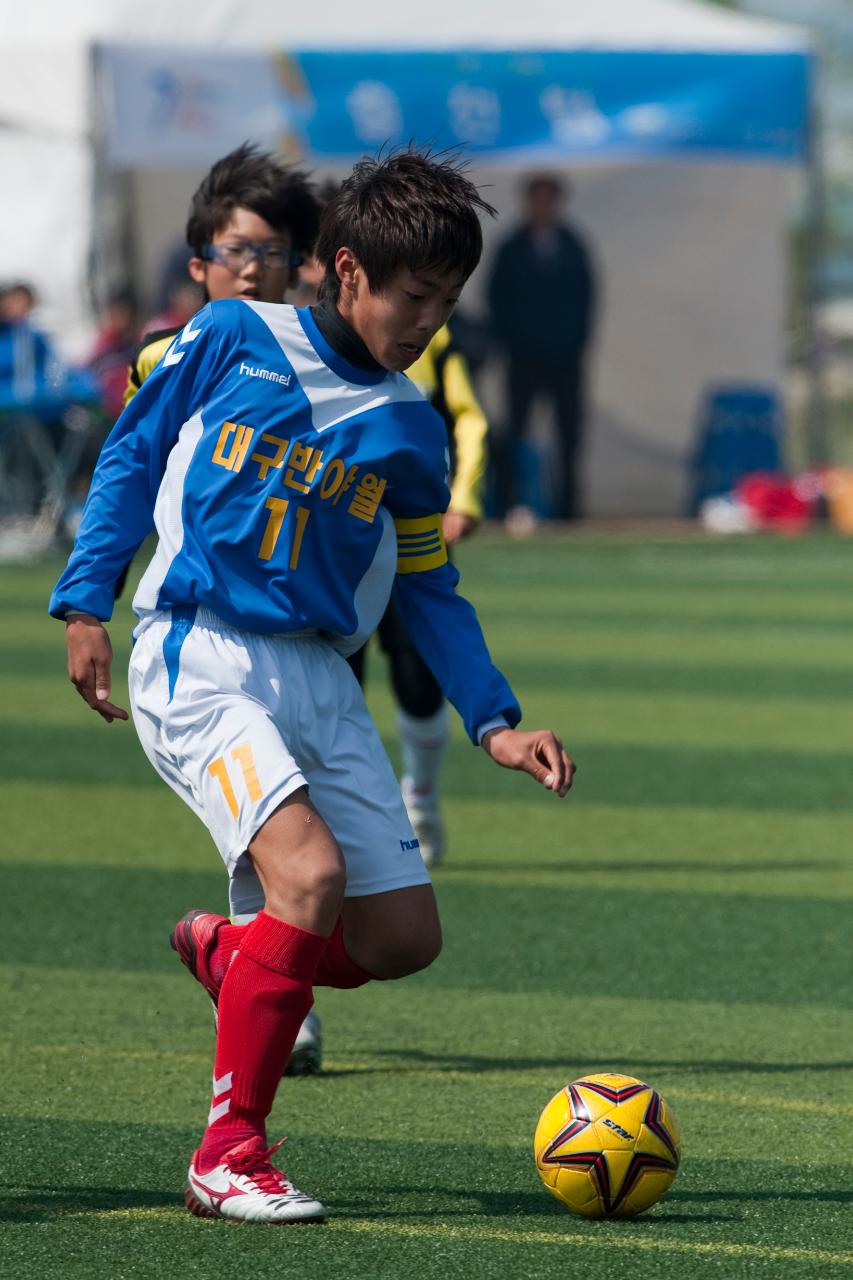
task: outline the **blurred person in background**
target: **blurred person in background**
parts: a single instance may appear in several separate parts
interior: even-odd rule
[[[133,356],[138,336],[138,317],[132,291],[124,287],[112,290],[98,316],[96,335],[91,349],[82,366],[91,377],[97,390],[98,403],[91,417],[91,430],[87,430],[81,439],[80,455],[68,482],[68,505],[64,517],[66,532],[73,538],[79,525],[91,480],[104,439],[123,407],[128,365]]]
[[[178,285],[186,284],[189,274],[189,263],[192,253],[184,237],[175,239],[164,255],[162,260],[157,284],[156,303],[159,312],[168,310],[170,296],[174,287]]]
[[[440,773],[450,736],[449,709],[435,677],[419,653],[404,624],[392,596],[376,633],[388,661],[391,683],[397,705],[397,724],[402,754],[401,789],[408,814],[419,842],[421,856],[426,866],[433,867],[445,856],[446,836],[440,801]],[[482,518],[482,494],[486,465],[488,424],[473,387],[468,364],[456,340],[454,318],[436,333],[421,356],[405,372],[443,418],[447,427],[451,481],[451,504],[442,519],[443,537],[448,548],[474,533]],[[293,299],[298,307],[316,305],[325,268],[312,256],[300,267],[300,282]],[[361,686],[365,685],[367,645],[347,659]],[[336,194],[336,186],[320,188],[326,204]]]
[[[0,288],[0,395],[4,404],[35,406],[46,385],[57,381],[61,367],[58,357],[48,339],[33,325],[32,316],[36,303],[35,289],[26,282],[16,281]]]
[[[0,292],[0,319],[7,324],[26,323],[30,321],[36,302],[35,292],[32,286],[21,281],[5,285]]]
[[[26,282],[18,281],[0,288],[0,407],[24,410],[40,420],[47,429],[55,446],[60,445],[65,429],[64,412],[73,403],[93,404],[98,399],[95,382],[82,370],[69,367],[62,359],[51,341],[32,321],[37,298],[34,288]]]
[[[486,288],[492,328],[505,361],[507,419],[495,448],[499,506],[510,530],[524,531],[532,521],[532,514],[519,508],[517,447],[526,433],[533,405],[539,400],[548,400],[553,408],[556,430],[554,489],[554,515],[561,520],[576,520],[583,509],[578,485],[584,411],[584,361],[593,328],[596,308],[596,282],[589,253],[579,234],[560,217],[568,192],[564,184],[553,174],[532,175],[525,185],[525,218],[498,247]]]
[[[191,278],[173,281],[169,288],[163,308],[145,323],[144,330],[146,334],[169,331],[173,333],[182,328],[197,311],[205,305],[206,299],[203,286]]]
[[[104,409],[111,421],[118,417],[123,409],[128,367],[133,358],[138,339],[138,316],[133,293],[128,288],[119,288],[111,292],[99,317],[95,341],[85,365],[95,377],[101,390]]]
[[[57,530],[62,522],[72,534],[82,505],[77,496],[85,492],[100,440],[96,439],[100,393],[96,380],[86,369],[67,366],[50,340],[32,320],[38,299],[34,288],[27,282],[17,281],[0,288],[0,412],[3,416],[2,500],[5,512],[19,518],[38,517],[44,529]]]

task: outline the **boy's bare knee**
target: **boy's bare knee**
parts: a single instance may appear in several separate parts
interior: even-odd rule
[[[347,949],[353,960],[369,973],[380,979],[401,978],[427,968],[440,954],[442,942],[441,927],[432,886],[420,884],[378,894],[346,899],[344,910],[344,932]]]
[[[427,968],[436,960],[441,951],[442,941],[440,931],[431,932],[416,938],[399,938],[388,940],[377,954],[372,971],[377,978],[389,979],[403,978]]]
[[[346,870],[342,854],[334,838],[301,789],[286,801],[261,828],[250,845],[250,856],[263,888],[266,910],[271,914],[307,930],[328,934],[341,911],[346,881]]]
[[[308,862],[268,876],[264,886],[267,911],[290,919],[295,910],[301,913],[312,905],[333,910],[338,915],[343,899],[346,881],[345,868],[330,861],[315,866]]]

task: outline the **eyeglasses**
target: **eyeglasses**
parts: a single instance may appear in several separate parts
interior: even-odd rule
[[[202,259],[219,263],[235,273],[240,272],[256,259],[264,266],[272,270],[284,270],[296,268],[304,262],[304,254],[294,249],[288,249],[276,243],[245,242],[230,244],[207,244],[201,254]]]

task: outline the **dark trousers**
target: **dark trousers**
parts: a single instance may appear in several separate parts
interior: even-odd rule
[[[402,710],[417,718],[426,718],[439,710],[443,700],[443,695],[437,681],[417,651],[407,631],[393,597],[378,626],[377,633],[383,652],[388,656],[392,685],[397,701]],[[364,686],[366,660],[366,645],[347,659],[360,684]]]
[[[555,425],[555,472],[553,481],[556,519],[575,520],[580,514],[579,487],[579,468],[583,422],[583,364],[581,354],[570,354],[558,365],[510,357],[506,374],[506,406],[508,417],[501,438],[495,442],[495,462],[499,504],[503,515],[518,502],[516,446],[525,435],[533,406],[537,400],[549,402],[553,410]]]

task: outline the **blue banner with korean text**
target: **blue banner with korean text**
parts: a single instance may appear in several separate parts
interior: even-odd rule
[[[607,157],[732,154],[785,162],[803,161],[807,154],[810,59],[802,53],[726,53],[609,51],[564,52],[304,52],[284,59],[303,79],[298,96],[307,151],[317,156],[348,158],[385,143],[432,142],[437,148],[458,147],[481,158],[508,158],[523,152],[524,162]]]
[[[205,165],[248,138],[288,156],[348,162],[385,144],[431,143],[436,149],[457,148],[484,163],[554,163],[601,159],[734,156],[794,164],[807,159],[812,60],[803,52],[716,53],[619,51],[475,52],[221,50],[115,44],[98,47],[96,62],[96,134],[115,167]]]

